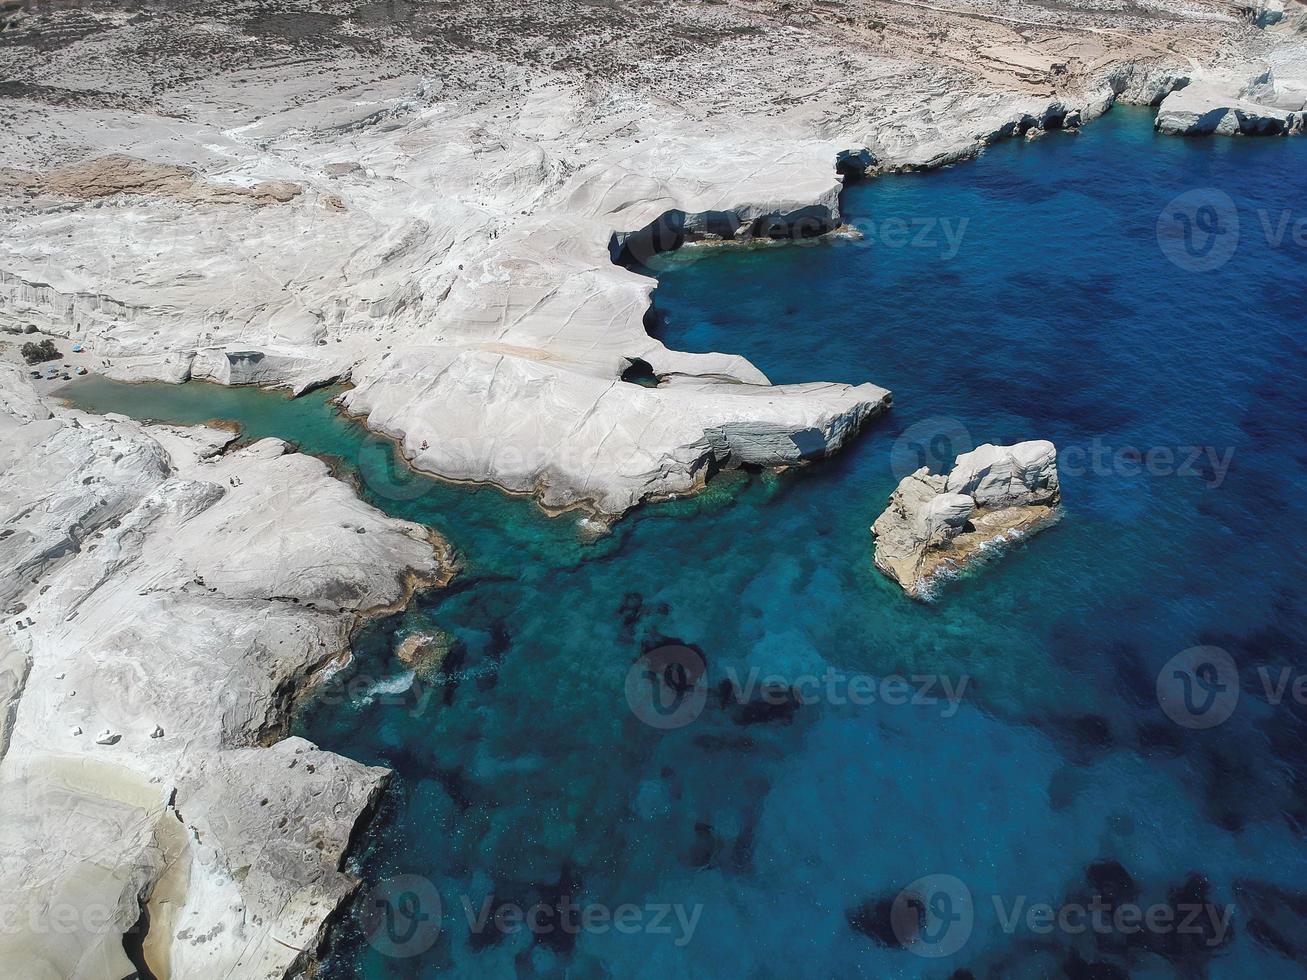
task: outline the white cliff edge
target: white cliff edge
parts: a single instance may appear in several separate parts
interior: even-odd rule
[[[1195,0],[1183,12],[1011,3],[998,15],[978,1],[940,8],[849,9],[833,29],[823,7],[774,15],[730,4],[666,4],[616,31],[563,3],[536,28],[503,9],[389,19],[318,18],[308,34],[277,33],[297,12],[268,21],[240,0],[200,15],[157,7],[148,18],[105,18],[64,31],[76,12],[13,13],[0,63],[20,83],[2,97],[0,196],[9,224],[0,246],[0,328],[35,327],[87,347],[92,368],[115,378],[311,387],[339,377],[354,382],[345,407],[397,441],[414,467],[448,479],[485,481],[539,496],[551,510],[583,505],[607,520],[638,502],[693,492],[715,468],[745,463],[780,466],[828,455],[889,403],[888,391],[873,384],[773,384],[741,355],[674,352],[650,337],[644,323],[655,281],[614,263],[689,240],[789,237],[838,227],[843,179],[866,171],[929,169],[976,155],[997,138],[1084,126],[1120,101],[1153,105],[1207,64],[1229,71],[1273,56],[1278,80],[1297,72],[1298,37],[1234,18],[1217,0]],[[474,36],[511,36],[522,57],[460,49],[460,24]],[[161,54],[146,79],[120,69],[143,47]],[[672,60],[647,56],[668,35],[692,46]],[[243,53],[238,62],[202,41],[205,30],[229,38]],[[786,34],[787,71],[772,66],[774,32]],[[650,388],[621,380],[638,363],[658,381]],[[561,33],[586,53],[558,61]]]
[[[1168,95],[1161,104],[1155,123],[1157,130],[1165,134],[1185,136],[1208,135],[1288,135],[1302,132],[1307,121],[1304,109],[1307,104],[1307,86],[1300,82],[1288,84],[1277,81],[1273,70],[1267,70],[1247,81],[1218,78],[1194,81]]]

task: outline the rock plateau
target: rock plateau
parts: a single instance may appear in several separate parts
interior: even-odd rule
[[[0,648],[0,866],[5,928],[0,929],[0,975],[29,978],[120,978],[134,971],[123,938],[148,921],[143,954],[155,976],[281,977],[312,960],[328,916],[356,885],[339,867],[355,825],[371,806],[388,775],[284,736],[294,696],[348,653],[350,630],[363,618],[403,604],[413,589],[445,582],[451,565],[445,547],[424,528],[387,518],[361,502],[319,462],[270,439],[230,452],[231,432],[141,425],[118,416],[100,418],[43,404],[16,368],[0,364]]]

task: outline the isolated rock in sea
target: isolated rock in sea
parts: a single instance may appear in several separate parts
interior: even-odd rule
[[[395,649],[395,657],[406,666],[423,675],[434,673],[438,671],[449,653],[453,639],[447,632],[437,630],[432,632],[417,632],[408,634]]]
[[[1030,533],[1050,523],[1061,500],[1054,445],[1046,441],[1031,441],[1009,446],[984,445],[959,457],[950,475],[931,475],[925,467],[903,479],[891,497],[889,506],[873,525],[876,567],[916,598],[924,598],[932,577],[942,571],[959,569],[977,557],[987,545],[1003,537]]]

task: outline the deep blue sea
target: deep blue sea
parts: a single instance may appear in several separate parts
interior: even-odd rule
[[[864,237],[741,250],[698,248],[658,258],[657,335],[673,348],[744,353],[775,381],[872,381],[894,390],[895,408],[836,459],[784,474],[726,473],[699,498],[638,510],[598,542],[582,542],[575,515],[547,519],[529,500],[418,479],[393,466],[389,446],[331,412],[329,390],[294,400],[256,390],[82,383],[73,389],[81,406],[187,423],[220,416],[336,459],[374,505],[441,530],[467,564],[453,586],[360,633],[354,663],[303,709],[297,730],[323,746],[396,773],[351,865],[366,887],[336,932],[322,975],[341,977],[1002,977],[1297,977],[1307,959],[1307,701],[1307,560],[1300,536],[1307,523],[1307,359],[1303,331],[1307,286],[1307,139],[1184,140],[1154,136],[1148,111],[1117,109],[1082,132],[992,146],[979,160],[930,174],[877,177],[845,192],[846,217]],[[974,444],[1050,438],[1060,449],[1065,514],[1057,526],[918,604],[873,571],[869,528],[900,477],[922,463],[941,468]],[[411,630],[444,630],[454,641],[440,674],[414,678],[391,650]]]

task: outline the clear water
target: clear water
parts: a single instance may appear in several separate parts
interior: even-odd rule
[[[837,459],[796,473],[726,475],[697,500],[640,510],[598,542],[584,543],[573,516],[550,521],[527,500],[415,478],[393,468],[389,448],[329,410],[330,391],[291,400],[260,391],[79,382],[72,391],[82,407],[183,422],[222,417],[337,459],[375,505],[445,532],[468,563],[454,587],[359,635],[353,666],[301,714],[299,732],[324,746],[397,773],[354,866],[370,888],[402,874],[430,879],[444,901],[440,932],[418,956],[376,937],[368,888],[335,935],[325,976],[696,976],[1039,977],[1299,976],[1307,947],[1307,713],[1290,696],[1271,704],[1257,669],[1303,671],[1305,557],[1296,536],[1307,521],[1303,317],[1307,256],[1288,233],[1278,249],[1266,240],[1258,210],[1307,218],[1307,140],[1186,141],[1154,137],[1147,113],[1117,110],[1079,135],[997,146],[976,162],[928,175],[879,178],[846,193],[846,211],[865,239],[742,251],[686,252],[659,260],[659,334],[675,348],[744,352],[775,380],[871,380],[894,390],[896,408]],[[905,468],[946,461],[975,442],[1051,438],[1063,451],[1064,520],[924,605],[909,601],[871,569],[869,527]],[[1139,903],[1233,905],[1232,928],[1220,942],[1006,928],[995,904],[1063,904],[1095,893],[1087,869],[1109,859],[1129,871]],[[1225,648],[1237,664],[1243,693],[1229,721],[1201,732],[1177,725],[1158,707],[1156,677],[1172,656],[1201,643]],[[641,652],[674,641],[702,650],[711,692],[697,718],[680,728],[653,728],[631,710],[625,683]],[[958,878],[974,898],[974,928],[956,953],[931,960],[897,942],[884,911],[899,890],[927,874]],[[1236,201],[1241,232],[1234,255],[1217,269],[1190,271],[1203,257],[1159,246],[1157,224],[1179,193],[1221,188]],[[576,935],[472,930],[466,917],[490,894],[499,903],[637,906],[631,935],[595,926]],[[959,704],[846,703],[852,674],[872,685],[892,675],[927,676],[964,694]],[[438,626],[456,639],[441,674],[415,682],[390,651],[402,634]],[[802,706],[743,706],[721,681],[776,675],[791,684],[830,672]],[[935,225],[933,245],[899,247],[889,217],[965,229],[956,251]],[[700,909],[690,941],[673,913],[655,930],[651,905]],[[1207,190],[1189,218],[1210,228]]]

